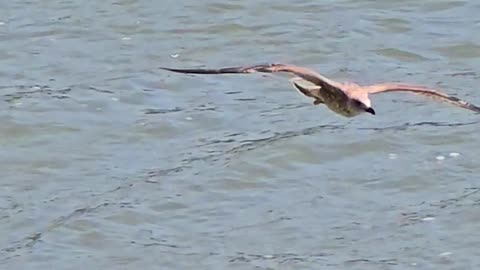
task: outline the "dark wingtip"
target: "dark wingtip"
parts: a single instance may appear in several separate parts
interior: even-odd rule
[[[159,69],[161,69],[169,71],[178,73],[195,74],[225,74],[229,73],[233,74],[238,73],[248,73],[245,68],[241,67],[232,67],[216,69],[191,68],[185,69],[170,68],[164,67],[159,67]]]
[[[480,114],[480,107],[479,107],[475,105],[469,104],[468,108],[473,111],[477,113],[478,114]]]
[[[464,108],[465,108],[472,111],[478,113],[476,114],[480,113],[480,107],[477,106],[469,103],[460,101]]]
[[[480,113],[480,107],[467,102],[460,99],[456,97],[450,96],[446,98],[451,101],[452,101],[458,105],[464,108],[472,111],[478,113]]]
[[[196,73],[205,71],[207,70],[199,69],[185,69],[171,68],[163,67],[159,67],[159,69],[165,70],[173,72],[182,73]]]
[[[158,67],[158,69],[166,70],[168,71],[180,73],[184,72],[184,70],[180,69],[169,68],[165,67]]]

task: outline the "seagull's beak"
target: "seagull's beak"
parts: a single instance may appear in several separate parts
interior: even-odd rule
[[[375,110],[374,109],[370,107],[370,108],[365,109],[365,111],[373,115],[375,115]]]

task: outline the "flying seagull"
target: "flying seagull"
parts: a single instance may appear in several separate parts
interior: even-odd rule
[[[457,98],[427,87],[417,85],[401,83],[382,83],[373,85],[363,86],[354,83],[346,82],[336,82],[310,69],[298,66],[283,64],[262,64],[258,65],[242,67],[231,67],[216,69],[180,69],[160,67],[161,69],[179,73],[196,74],[231,74],[254,73],[258,72],[263,73],[267,73],[284,72],[293,74],[297,76],[289,80],[299,92],[306,96],[314,99],[313,105],[325,104],[328,108],[337,113],[346,117],[353,117],[365,112],[375,115],[375,111],[372,107],[369,94],[400,91],[413,93],[425,96],[476,112],[480,114],[480,107],[474,105]]]

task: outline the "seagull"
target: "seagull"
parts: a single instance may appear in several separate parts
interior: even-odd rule
[[[372,106],[369,96],[371,94],[390,92],[407,92],[426,96],[438,101],[446,102],[459,107],[480,113],[480,107],[474,105],[455,97],[446,94],[439,91],[418,85],[392,82],[363,86],[350,82],[336,82],[308,68],[292,65],[275,63],[277,64],[262,64],[250,66],[238,67],[230,67],[215,69],[182,69],[159,67],[161,69],[173,72],[191,74],[232,74],[255,73],[270,73],[283,72],[295,75],[290,81],[297,90],[302,94],[314,100],[312,104],[317,105],[324,104],[332,111],[345,117],[353,117],[366,112],[375,115],[375,111]]]

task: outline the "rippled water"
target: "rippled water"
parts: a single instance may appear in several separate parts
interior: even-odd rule
[[[124,1],[4,1],[0,10],[0,111],[0,222],[0,265],[2,269],[226,269],[473,269],[480,267],[479,116],[470,112],[407,95],[387,94],[373,97],[377,116],[363,115],[353,119],[343,118],[297,94],[282,75],[190,76],[159,71],[156,67],[216,67],[281,61],[314,68],[332,79],[371,83],[383,81],[406,81],[437,87],[479,105],[480,35],[480,4],[473,1],[228,1]]]

